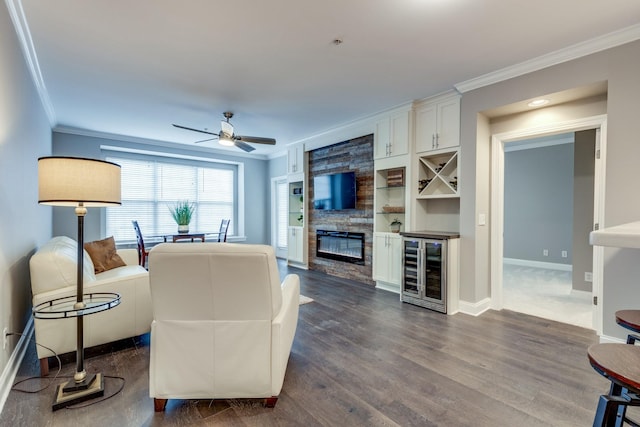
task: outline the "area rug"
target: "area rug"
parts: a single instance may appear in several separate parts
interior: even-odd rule
[[[309,303],[314,301],[312,298],[304,296],[305,295],[300,295],[299,298],[299,305],[301,305]]]

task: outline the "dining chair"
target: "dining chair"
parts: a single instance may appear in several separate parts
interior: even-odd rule
[[[223,219],[221,222],[218,235],[218,242],[226,242],[227,240],[227,234],[230,223],[230,219]]]
[[[138,255],[139,265],[146,267],[147,260],[149,253],[145,248],[143,237],[138,223],[136,220],[132,220],[132,222],[136,235]]]

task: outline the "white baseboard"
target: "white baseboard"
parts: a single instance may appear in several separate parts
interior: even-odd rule
[[[602,343],[616,343],[616,344],[620,343],[625,344],[627,339],[623,339],[611,336],[601,335],[599,338],[599,342]]]
[[[491,298],[486,298],[482,300],[474,303],[459,300],[458,312],[474,316],[478,316],[491,308]]]
[[[572,264],[565,264],[545,262],[536,261],[519,259],[507,258],[503,258],[503,263],[506,264],[537,268],[550,269],[554,270],[567,271],[572,271]]]
[[[25,328],[4,369],[0,377],[0,412],[2,412],[4,405],[13,385],[16,376],[25,354],[30,340],[34,332],[34,325],[33,318],[30,318]]]
[[[390,284],[385,282],[377,281],[376,282],[376,289],[379,289],[394,293],[399,295],[400,293],[400,289],[399,285]]]

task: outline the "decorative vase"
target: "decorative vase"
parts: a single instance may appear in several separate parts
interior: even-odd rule
[[[400,232],[401,224],[393,224],[391,225],[390,226],[390,231],[394,233],[398,233]]]
[[[185,225],[178,225],[178,233],[188,233],[189,231],[189,225],[187,224]]]

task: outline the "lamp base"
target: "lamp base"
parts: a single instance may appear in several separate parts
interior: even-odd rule
[[[76,384],[74,380],[71,380],[57,386],[56,392],[52,408],[53,411],[69,406],[104,395],[104,380],[101,372],[86,378],[82,383]]]

